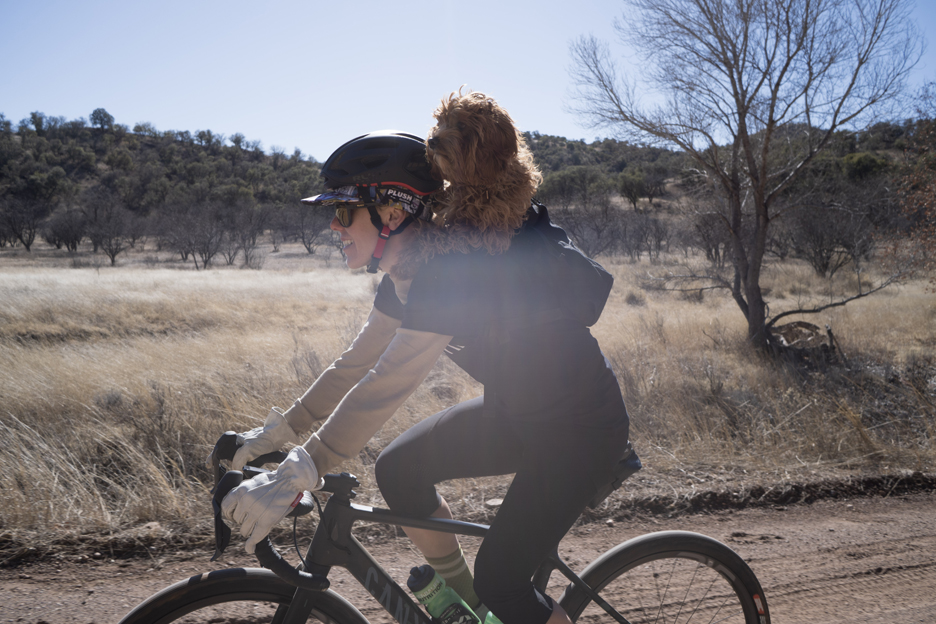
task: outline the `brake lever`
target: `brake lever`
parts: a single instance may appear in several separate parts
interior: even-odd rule
[[[221,460],[231,461],[240,446],[237,441],[238,433],[231,431],[227,431],[219,437],[209,457],[209,461],[211,466],[216,487],[227,471],[221,464]],[[272,463],[281,463],[288,454],[281,451],[273,451],[253,459],[246,465],[258,469],[265,464]],[[250,477],[256,475],[251,473]]]
[[[232,460],[238,447],[237,440],[237,433],[232,431],[227,431],[219,437],[209,457],[215,488],[211,490],[213,493],[227,471],[220,465],[222,460]]]
[[[221,502],[226,495],[243,481],[244,477],[243,473],[236,471],[228,471],[219,479],[217,484],[213,490],[212,505],[214,516],[215,542],[216,548],[215,552],[210,561],[215,561],[219,559],[230,542],[231,534],[231,530],[223,520]]]
[[[220,558],[230,541],[232,531],[224,521],[222,511],[222,502],[224,497],[247,478],[251,478],[259,474],[271,472],[261,468],[245,468],[244,472],[236,471],[227,471],[212,491],[212,506],[214,514],[215,546],[216,550],[210,561],[214,561]],[[315,498],[310,492],[304,491],[300,500],[287,515],[287,517],[297,517],[311,513],[315,508]]]
[[[225,496],[246,479],[253,478],[259,474],[271,472],[260,466],[269,463],[281,463],[288,454],[279,450],[262,455],[248,462],[242,471],[228,471],[221,465],[221,461],[231,461],[240,445],[237,441],[238,433],[231,431],[227,431],[219,437],[209,457],[214,477],[215,485],[211,491],[214,516],[215,542],[216,550],[210,561],[218,560],[230,542],[231,530],[223,520],[221,503]],[[306,515],[315,509],[315,500],[311,494],[304,492],[300,501],[288,515],[290,517]]]

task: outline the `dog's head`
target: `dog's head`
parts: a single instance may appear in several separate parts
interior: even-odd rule
[[[429,159],[437,176],[454,184],[493,185],[508,161],[517,155],[520,142],[514,123],[508,113],[491,98],[479,92],[470,92],[463,95],[460,91],[445,98],[434,113],[437,124],[430,132],[427,142]]]

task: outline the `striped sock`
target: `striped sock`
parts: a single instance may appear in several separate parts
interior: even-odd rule
[[[447,586],[452,588],[465,602],[470,608],[475,609],[481,604],[473,588],[473,577],[460,545],[452,554],[439,558],[426,558],[427,561],[445,581]]]

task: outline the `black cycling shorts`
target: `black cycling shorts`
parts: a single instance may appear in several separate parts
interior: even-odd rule
[[[527,418],[518,420],[505,416],[490,419],[482,416],[483,396],[451,407],[417,424],[394,440],[379,456],[375,469],[379,488],[391,510],[405,515],[429,516],[441,505],[435,484],[451,479],[516,474],[475,560],[475,590],[482,602],[505,624],[545,624],[552,611],[552,601],[532,587],[531,575],[569,530],[597,489],[611,479],[611,470],[623,454],[628,438],[628,417],[622,400],[607,402],[601,413],[569,416],[560,420],[550,416],[539,422]]]

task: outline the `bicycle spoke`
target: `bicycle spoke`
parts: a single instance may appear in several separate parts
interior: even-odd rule
[[[726,595],[724,599],[710,620],[710,624],[716,624],[720,622],[725,621],[731,615],[727,615],[726,618],[716,619],[718,617],[725,605],[729,604],[730,599],[734,597]],[[714,584],[715,580],[714,578],[712,584]]]
[[[683,604],[688,604],[689,595],[691,591],[695,578],[699,568],[697,565],[693,573],[692,579],[687,583],[685,595],[683,597]],[[682,611],[682,604],[681,604],[675,618],[677,622]],[[688,616],[690,621],[695,613],[695,610]]]
[[[600,590],[599,594],[618,609],[632,624],[743,624],[745,620],[738,598],[729,582],[715,570],[694,559],[669,557],[658,561],[641,564],[628,569]],[[579,617],[578,622],[595,623],[608,621],[607,616],[591,603]]]
[[[665,616],[663,613],[663,608],[666,603],[666,598],[673,575],[677,561],[673,560],[669,575],[667,577],[666,587],[664,589],[662,596],[659,593],[659,588],[656,579],[659,578],[659,574],[654,574],[654,579],[657,590],[659,606],[659,610],[657,614],[657,621],[661,621],[661,624],[666,624]]]

